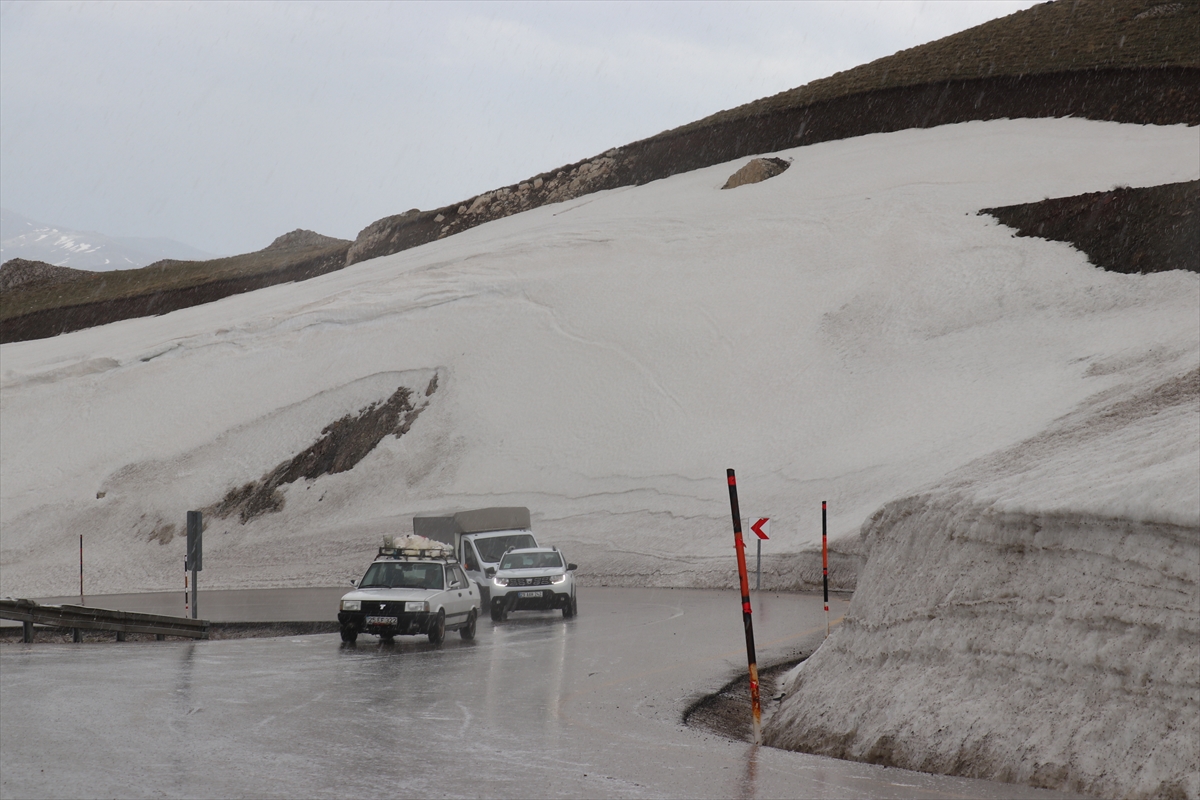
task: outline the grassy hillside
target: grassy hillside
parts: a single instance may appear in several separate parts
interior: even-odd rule
[[[164,260],[140,269],[85,273],[64,281],[40,282],[15,287],[0,294],[0,342],[38,338],[131,317],[152,315],[283,282],[301,280],[343,267],[349,242],[306,232],[294,232],[278,238],[271,246],[248,254],[197,262]]]
[[[1151,0],[1061,0],[1042,4],[937,40],[754,102],[723,111],[660,135],[678,134],[712,125],[810,105],[853,94],[950,81],[963,81],[1008,76],[1030,76],[1075,71],[1175,67],[1200,68],[1200,1],[1164,3]]]

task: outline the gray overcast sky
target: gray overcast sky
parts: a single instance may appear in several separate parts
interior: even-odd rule
[[[348,239],[377,218],[411,209],[437,207],[958,31],[1034,4],[1028,0],[924,2],[611,3],[159,2],[6,2],[0,3],[0,205],[43,222],[120,236],[166,236],[221,255],[260,249],[281,233],[300,227]]]

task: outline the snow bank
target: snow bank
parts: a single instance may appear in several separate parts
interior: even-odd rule
[[[1092,399],[1038,436],[963,468],[929,493],[888,504],[862,528],[868,559],[846,620],[807,663],[766,732],[766,741],[776,746],[927,771],[1019,782],[1108,797],[1199,797],[1200,793],[1200,586],[1200,370],[1158,384]]]
[[[527,506],[539,539],[567,548],[585,581],[655,585],[734,585],[724,469],[737,468],[743,510],[774,520],[764,554],[766,587],[802,586],[809,568],[798,554],[820,541],[820,501],[830,501],[836,584],[861,562],[856,535],[863,520],[889,500],[912,495],[966,464],[1030,438],[1096,394],[1178,373],[1200,357],[1200,280],[1193,274],[1119,275],[1097,270],[1069,246],[1017,237],[977,209],[1129,185],[1149,185],[1200,178],[1200,133],[1195,129],[1049,119],[978,122],[830,142],[780,153],[793,166],[771,180],[722,192],[719,188],[744,160],[528,211],[443,240],[297,284],[282,285],[163,315],[0,347],[0,593],[26,596],[65,595],[78,589],[77,535],[84,532],[88,593],[172,589],[182,584],[183,542],[165,526],[182,526],[187,508],[207,508],[304,449],[333,421],[408,384],[416,392],[436,372],[439,387],[405,435],[386,438],[352,469],[281,486],[281,509],[250,519],[206,517],[206,586],[345,585],[384,536],[410,532],[412,515],[456,507]]]

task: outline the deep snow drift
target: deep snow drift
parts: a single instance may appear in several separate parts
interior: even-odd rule
[[[1200,369],[1155,386],[1106,394],[1036,437],[964,468],[928,493],[888,504],[863,527],[869,558],[845,621],[805,664],[765,733],[770,745],[921,770],[1020,782],[1108,797],[1198,797],[1200,786],[1200,531],[1189,517],[1200,504]],[[1162,513],[1145,513],[1156,502]]]
[[[0,348],[0,593],[31,597],[76,591],[78,534],[85,534],[88,593],[174,588],[182,582],[182,524],[187,508],[208,508],[316,442],[325,426],[407,386],[420,393],[436,373],[439,387],[406,434],[385,439],[351,470],[281,485],[282,509],[246,521],[208,515],[204,579],[209,587],[338,584],[359,573],[382,535],[409,532],[412,514],[483,505],[528,505],[541,539],[568,547],[585,580],[667,585],[727,585],[733,568],[723,469],[737,468],[744,511],[774,519],[766,553],[774,585],[798,583],[799,560],[783,558],[819,541],[819,502],[829,500],[834,543],[853,552],[860,523],[886,502],[918,492],[963,465],[1027,439],[1096,394],[1163,381],[1197,363],[1197,275],[1128,276],[1102,272],[1066,245],[1016,237],[977,209],[1103,189],[1196,179],[1200,138],[1195,128],[1133,126],[1068,119],[997,121],[875,135],[786,151],[793,167],[765,183],[718,190],[744,160],[530,211],[439,242],[318,277],[172,313]],[[1133,519],[1196,525],[1198,513],[1187,495],[1123,497],[1120,512]]]

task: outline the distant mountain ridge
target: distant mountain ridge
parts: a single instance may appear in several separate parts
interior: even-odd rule
[[[96,232],[80,231],[35,220],[8,209],[0,209],[0,264],[16,258],[76,269],[99,271],[140,268],[164,259],[183,260],[205,260],[213,258],[213,254],[171,239],[159,237],[115,237]]]
[[[44,263],[13,259],[0,266],[3,282],[12,286],[0,295],[0,343],[43,338],[121,320],[161,314],[281,283],[304,280],[345,267],[348,242],[301,229],[279,236],[269,246],[251,253],[203,261],[163,259],[141,268],[93,272],[57,267]]]

